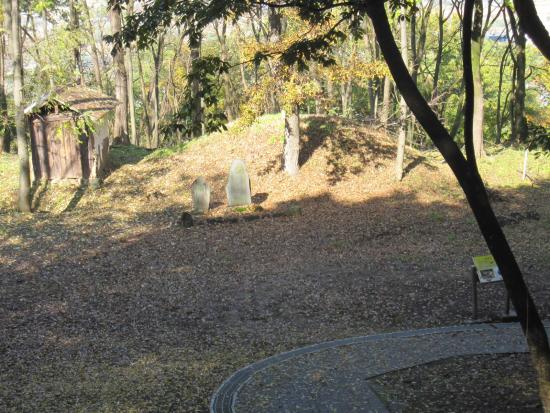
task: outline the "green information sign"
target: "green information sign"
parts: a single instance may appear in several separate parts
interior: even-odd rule
[[[494,259],[491,255],[486,256],[479,256],[473,257],[473,261],[476,271],[480,283],[488,283],[493,282],[502,281],[502,276],[500,271]]]

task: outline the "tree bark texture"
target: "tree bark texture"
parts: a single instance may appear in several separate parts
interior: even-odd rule
[[[268,12],[269,32],[267,37],[268,43],[275,44],[281,41],[284,26],[282,13],[277,8],[269,7]],[[269,91],[269,101],[271,107],[267,110],[271,113],[277,113],[281,111],[281,106],[279,102],[278,95],[276,88]],[[267,61],[268,68],[272,77],[276,77],[279,70],[280,62],[269,59]]]
[[[85,80],[84,73],[81,56],[81,45],[77,44],[73,50],[75,65],[76,72],[78,73],[77,80],[81,85],[85,85]],[[80,18],[78,10],[76,3],[76,0],[69,0],[70,22],[70,30],[76,33],[80,27]]]
[[[472,51],[474,46],[473,37],[473,17],[476,0],[465,0],[464,6],[463,23],[463,49],[462,53],[465,91],[464,118],[464,141],[466,154],[466,158],[470,166],[473,170],[477,170],[476,157],[476,151],[474,146],[475,136],[475,127],[474,122],[476,98],[476,92],[475,87],[473,62],[474,58]]]
[[[125,53],[127,75],[128,87],[127,85],[128,93],[128,106],[130,117],[130,142],[134,145],[139,146],[139,142],[136,129],[135,106],[134,83],[133,66],[132,45],[130,44],[126,49],[126,55]],[[127,7],[127,12],[128,16],[133,15],[134,9],[134,0],[129,0]]]
[[[135,98],[133,86],[134,82],[132,52],[132,46],[127,47],[125,56],[128,76],[127,78],[128,82],[128,106],[130,118],[130,142],[134,145],[139,146],[139,140],[137,134],[136,126],[135,107]]]
[[[152,130],[150,118],[149,100],[145,85],[143,66],[142,64],[141,55],[138,50],[136,54],[140,84],[143,105],[142,130],[145,129],[146,138],[147,142],[147,147],[152,149],[152,144],[151,140],[152,134]]]
[[[113,62],[115,66],[115,96],[119,103],[116,108],[113,138],[114,143],[126,145],[130,143],[128,133],[128,82],[125,64],[124,49],[120,44],[115,44],[112,51],[113,57]],[[109,10],[112,34],[116,34],[121,32],[122,20],[120,6],[116,5]]]
[[[391,93],[392,86],[391,82],[392,82],[391,76],[386,76],[384,79],[382,109],[380,112],[380,121],[385,129],[387,129],[390,115]]]
[[[159,88],[160,72],[162,66],[164,45],[164,34],[159,34],[157,38],[156,47],[151,45],[151,52],[154,63],[154,67],[152,83],[153,111],[153,140],[156,148],[160,147],[160,90]]]
[[[455,140],[458,133],[462,124],[464,111],[464,103],[462,99],[458,102],[455,114],[451,128],[449,132],[452,139]]]
[[[19,162],[19,178],[18,209],[22,212],[31,212],[30,183],[30,168],[28,142],[26,136],[26,124],[23,109],[23,69],[21,39],[21,32],[19,6],[19,0],[4,0],[4,6],[6,10],[10,10],[10,21],[6,21],[6,26],[11,24],[11,34],[10,38],[11,50],[11,54],[13,65],[13,89],[17,143],[17,150]]]
[[[0,34],[0,121],[2,130],[0,132],[0,153],[4,152],[9,153],[11,141],[11,129],[10,120],[8,115],[8,111],[6,91],[5,65],[6,61],[6,39],[5,32],[10,29],[6,27],[6,22],[8,19],[4,16],[2,31]],[[3,7],[4,13],[6,12],[5,7]]]
[[[203,124],[203,113],[202,104],[200,96],[200,80],[195,75],[190,84],[193,108],[192,109],[192,122],[193,126],[192,137],[197,137],[202,134]],[[194,33],[189,37],[189,42],[191,61],[191,70],[195,71],[196,64],[200,58],[201,40],[201,33]]]
[[[503,54],[501,58],[499,69],[499,79],[497,91],[497,100],[496,115],[497,117],[496,122],[497,130],[495,140],[495,144],[500,144],[502,137],[503,120],[502,99],[502,88],[503,84],[504,72],[506,67],[507,57],[510,50],[510,46],[508,46]]]
[[[550,36],[544,25],[539,17],[533,0],[514,0],[514,6],[519,18],[519,23],[525,33],[530,37],[533,42],[545,57],[550,61]]]
[[[513,142],[525,143],[528,138],[528,129],[525,114],[525,107],[526,85],[525,79],[526,71],[526,56],[525,52],[526,46],[526,40],[525,33],[521,25],[518,25],[511,9],[507,8],[510,24],[512,31],[512,35],[515,45],[514,56],[515,70],[514,77],[515,81],[511,103],[511,137]]]
[[[94,34],[93,26],[91,20],[90,12],[86,0],[81,0],[81,6],[84,13],[84,22],[86,30],[91,47],[92,51],[91,55],[93,63],[95,80],[99,88],[104,92],[104,87],[102,79],[101,70],[101,65],[100,52],[97,46]]]
[[[439,0],[438,28],[438,40],[436,57],[434,70],[433,81],[433,86],[432,99],[435,103],[434,107],[438,108],[440,105],[439,98],[439,79],[441,67],[443,51],[444,29],[443,0]],[[439,108],[435,111],[440,114]]]
[[[367,12],[373,23],[381,49],[398,88],[405,99],[409,107],[441,153],[453,172],[464,192],[489,249],[501,271],[508,292],[515,308],[528,344],[533,364],[538,374],[540,395],[546,412],[550,411],[550,349],[546,332],[534,302],[525,283],[520,269],[489,202],[486,190],[478,173],[469,166],[456,143],[451,138],[448,132],[431,109],[412,80],[394,39],[382,0],[373,0],[366,5]]]
[[[351,108],[351,100],[352,84],[351,79],[347,81],[343,81],[340,83],[341,107],[341,112],[343,117],[350,118],[352,117]]]
[[[299,161],[300,139],[300,133],[299,106],[297,105],[293,105],[291,113],[285,114],[284,118],[285,120],[285,132],[284,153],[283,157],[284,165],[284,169],[286,173],[292,176],[297,175],[299,171]]]
[[[224,105],[225,113],[229,121],[235,120],[238,116],[238,103],[232,80],[229,72],[224,72],[222,76],[223,80],[224,100]],[[230,55],[227,43],[227,23],[225,19],[221,23],[221,28],[216,25],[215,28],[219,43],[220,43],[220,56],[221,60],[226,62],[230,59]]]
[[[473,131],[473,143],[475,156],[478,160],[483,154],[483,139],[484,103],[483,88],[481,72],[481,54],[483,38],[482,36],[483,16],[483,0],[475,0],[474,7],[474,12],[472,30],[472,36],[471,53],[473,78],[474,98]]]
[[[405,148],[407,133],[407,104],[402,94],[399,103],[400,113],[396,160],[396,180],[401,181],[403,177],[404,165]],[[407,21],[405,15],[405,8],[402,6],[399,27],[400,25],[400,33],[401,57],[407,67],[409,62],[408,55],[407,30]]]

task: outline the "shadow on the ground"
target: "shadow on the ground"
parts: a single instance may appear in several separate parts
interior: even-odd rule
[[[409,174],[417,167],[421,165],[424,165],[426,169],[433,171],[437,169],[437,168],[429,163],[427,158],[423,156],[418,156],[414,158],[413,159],[413,160],[406,165],[403,172],[405,176]]]
[[[175,224],[182,207],[176,205],[137,215],[132,224],[116,220],[116,210],[126,205],[114,205],[84,220],[73,214],[37,216],[2,222],[0,328],[1,365],[10,366],[4,376],[0,410],[28,411],[75,410],[206,411],[211,393],[229,373],[253,361],[306,344],[368,333],[462,323],[470,318],[471,300],[468,272],[471,257],[487,251],[470,213],[463,201],[426,203],[420,194],[398,191],[355,204],[338,202],[328,193],[277,205],[280,210],[298,202],[303,212],[301,216],[261,219],[252,222],[183,228]],[[506,226],[542,316],[550,315],[550,290],[545,276],[550,270],[550,257],[545,240],[550,229],[549,182],[545,180],[538,189],[526,187],[501,192],[508,202],[495,204],[500,212],[522,211],[526,203],[537,206],[540,219]],[[504,293],[500,286],[490,286],[480,294],[481,312],[500,311]],[[213,186],[224,187],[221,177]]]
[[[308,116],[303,119],[303,130],[302,143],[299,162],[301,166],[305,165],[317,150],[323,147],[327,152],[327,175],[330,183],[335,184],[341,181],[348,175],[358,175],[368,168],[378,168],[395,158],[395,145],[387,136],[343,118],[320,116]],[[411,155],[412,161],[407,169],[406,174],[425,161],[424,157]]]
[[[47,192],[51,181],[47,180],[43,182],[39,181],[34,181],[31,188],[31,203],[33,206],[33,210],[37,211],[40,210],[41,203],[44,197]]]
[[[43,201],[48,198],[50,193],[55,192],[57,188],[62,188],[62,191],[68,192],[69,188],[73,188],[70,195],[71,199],[62,212],[69,212],[74,210],[85,194],[89,187],[88,183],[83,183],[79,185],[74,184],[75,180],[66,180],[54,183],[48,180],[42,180],[40,181],[34,181],[31,190],[31,196],[33,211],[46,212],[49,211],[42,211]],[[132,165],[139,162],[152,152],[152,150],[131,145],[113,145],[110,150],[109,155],[109,162],[107,172],[103,179],[105,179],[116,170],[125,165]],[[157,168],[154,174],[150,174],[145,177],[135,177],[134,180],[143,181],[150,178],[167,172],[168,168]],[[125,193],[125,189],[122,189],[121,194]]]
[[[88,184],[81,184],[75,191],[73,196],[68,204],[63,211],[63,212],[67,212],[72,211],[76,208],[78,204],[86,192],[88,188]]]
[[[256,193],[256,194],[252,196],[252,202],[255,204],[260,204],[264,202],[268,199],[269,194],[267,193]]]
[[[301,118],[301,141],[299,159],[299,165],[304,166],[318,149],[322,148],[327,150],[327,163],[326,170],[329,182],[335,184],[341,181],[349,174],[358,175],[366,169],[381,166],[386,160],[391,159],[395,156],[395,146],[381,135],[372,130],[367,129],[349,119],[337,117],[309,115]],[[275,159],[271,160],[259,174],[261,176],[283,170],[283,159],[282,154]],[[423,161],[418,161],[417,165]]]
[[[113,172],[121,167],[125,165],[138,163],[147,156],[153,152],[153,150],[133,145],[111,145],[109,153],[109,168],[108,172],[109,174]]]

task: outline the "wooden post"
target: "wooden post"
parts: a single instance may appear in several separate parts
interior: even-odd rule
[[[475,320],[477,319],[478,311],[478,306],[477,285],[477,281],[478,283],[476,269],[473,265],[471,268],[472,276],[473,297],[473,319]]]

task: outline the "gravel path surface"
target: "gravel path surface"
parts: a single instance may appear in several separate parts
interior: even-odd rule
[[[213,396],[211,407],[212,413],[242,413],[263,412],[267,413],[336,412],[385,412],[386,408],[366,381],[390,372],[449,358],[467,355],[525,352],[527,348],[519,324],[481,324],[467,326],[447,327],[360,337],[319,344],[276,356],[247,367],[228,379]],[[550,332],[550,322],[547,326]]]

